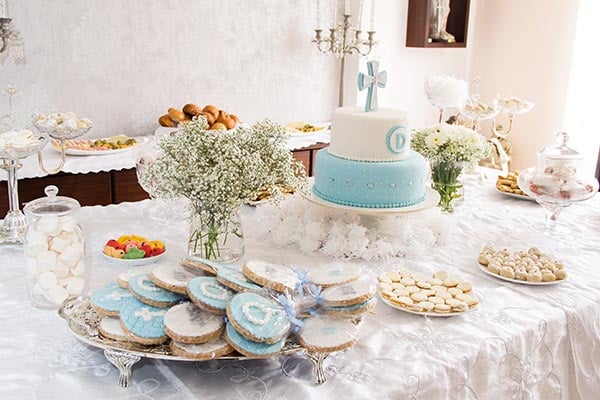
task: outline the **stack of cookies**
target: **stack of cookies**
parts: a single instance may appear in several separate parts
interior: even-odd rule
[[[381,274],[378,278],[380,296],[389,304],[395,307],[417,313],[447,314],[465,312],[477,307],[479,303],[476,297],[472,295],[472,284],[451,276],[445,271],[438,271],[429,276],[422,274],[414,274],[407,270],[403,269],[399,271],[392,271]]]
[[[337,316],[358,316],[374,307],[373,289],[358,279],[361,269],[351,268],[343,272],[340,265],[331,264],[314,275],[316,281],[325,283],[328,287],[319,294],[318,321],[310,321],[314,318],[300,309],[296,299],[305,295],[298,272],[287,267],[256,260],[248,261],[241,270],[204,260],[193,262],[188,261],[181,266],[158,265],[151,273],[121,273],[115,283],[110,283],[91,296],[92,307],[103,316],[97,329],[105,337],[119,341],[131,341],[147,345],[154,345],[168,343],[173,354],[199,360],[220,357],[235,351],[246,356],[255,358],[268,357],[280,353],[292,331],[298,334],[298,341],[311,351],[336,351],[352,346],[356,340],[356,326],[348,320]],[[307,279],[304,284],[316,285]]]

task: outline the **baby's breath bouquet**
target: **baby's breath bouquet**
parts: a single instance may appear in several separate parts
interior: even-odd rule
[[[236,129],[227,131],[209,130],[204,116],[183,125],[178,134],[164,138],[158,144],[158,155],[156,161],[145,169],[141,177],[142,184],[146,181],[155,184],[154,196],[166,198],[184,197],[189,199],[192,209],[191,231],[188,248],[190,254],[213,260],[231,261],[243,255],[243,240],[236,250],[230,241],[238,241],[242,238],[238,210],[244,202],[255,199],[259,190],[267,188],[276,195],[279,187],[301,187],[306,179],[303,164],[293,161],[291,152],[285,148],[286,136],[283,128],[267,120],[257,123],[250,127],[241,126]]]
[[[483,137],[473,130],[463,126],[440,123],[431,127],[415,130],[412,135],[411,144],[412,148],[430,160],[432,173],[432,188],[439,192],[441,198],[439,205],[444,211],[452,211],[452,202],[459,197],[462,190],[462,184],[458,179],[466,164],[475,162],[489,155],[489,146]]]

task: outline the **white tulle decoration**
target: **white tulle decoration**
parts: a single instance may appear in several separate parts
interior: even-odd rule
[[[430,102],[439,109],[452,108],[461,108],[466,102],[469,96],[468,83],[461,79],[451,76],[428,76],[425,80],[424,86],[427,97]]]
[[[268,241],[278,247],[294,246],[307,254],[318,252],[336,258],[373,260],[394,257],[417,257],[425,253],[433,246],[443,245],[448,239],[450,232],[450,225],[437,207],[415,213],[385,217],[362,216],[316,205],[295,194],[283,200],[278,204],[267,204],[245,218],[244,224],[254,229],[245,229],[247,237],[252,240]]]

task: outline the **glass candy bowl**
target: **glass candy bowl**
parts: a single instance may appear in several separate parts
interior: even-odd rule
[[[567,133],[562,132],[558,134],[559,145],[547,147],[538,153],[538,163],[537,167],[522,170],[518,178],[519,188],[533,198],[544,208],[546,215],[545,232],[551,234],[564,234],[569,233],[569,229],[557,227],[556,223],[562,209],[576,202],[588,200],[598,192],[599,186],[598,181],[593,177],[581,176],[578,172],[582,158],[581,154],[567,146],[568,137]]]

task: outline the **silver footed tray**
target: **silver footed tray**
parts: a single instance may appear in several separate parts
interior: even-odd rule
[[[129,387],[132,383],[132,367],[143,358],[150,358],[173,361],[202,362],[200,360],[174,355],[168,344],[152,345],[145,345],[133,342],[121,342],[102,336],[97,329],[102,316],[95,311],[91,305],[89,297],[85,296],[67,298],[58,310],[58,314],[67,321],[69,329],[77,339],[91,346],[102,349],[105,356],[111,364],[118,368],[120,374],[118,384],[123,387]],[[292,337],[285,344],[282,350],[273,357],[298,353],[302,353],[313,365],[316,384],[323,384],[326,380],[322,364],[329,354],[310,352],[297,343]],[[254,359],[235,352],[230,355],[211,359],[212,360],[249,360]]]

